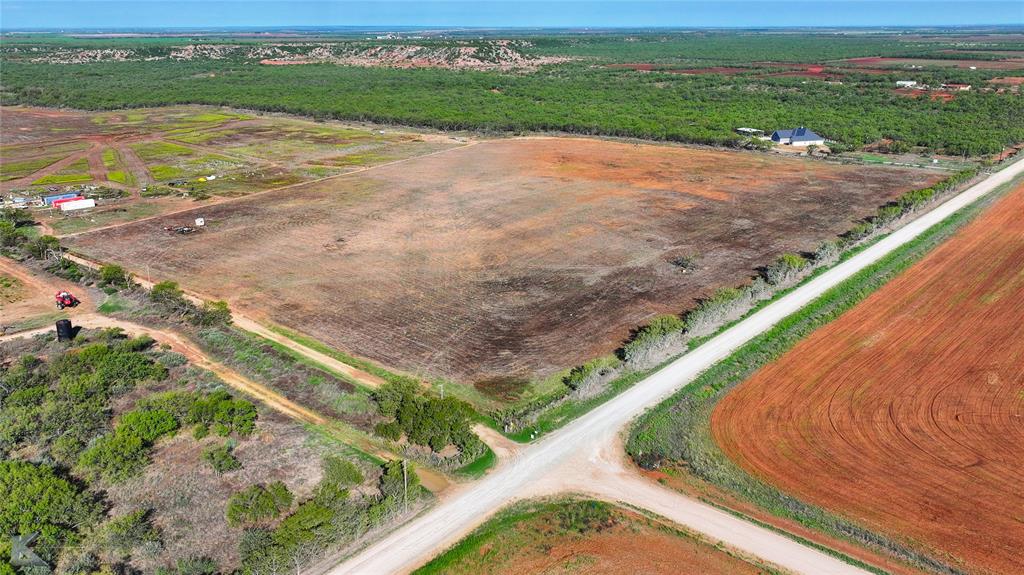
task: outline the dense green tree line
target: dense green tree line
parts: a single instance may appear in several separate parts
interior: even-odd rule
[[[767,130],[804,125],[846,146],[859,146],[886,137],[959,155],[995,153],[1007,145],[1024,140],[1024,99],[1018,95],[968,92],[947,103],[896,95],[889,81],[853,81],[840,85],[790,78],[647,73],[577,64],[558,66],[531,74],[423,69],[407,70],[316,65],[275,67],[223,62],[174,62],[159,61],[64,65],[4,63],[2,103],[101,109],[192,103],[234,106],[267,111],[290,112],[315,117],[427,126],[442,129],[471,129],[505,131],[559,131],[726,145],[739,144],[733,129],[743,125]]]

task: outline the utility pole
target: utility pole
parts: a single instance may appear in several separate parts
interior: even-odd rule
[[[403,471],[403,484],[404,494],[403,498],[404,504],[404,511],[406,514],[408,513],[407,488],[408,483],[407,478],[407,460],[403,459],[402,463]]]

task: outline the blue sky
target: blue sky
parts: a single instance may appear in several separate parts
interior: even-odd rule
[[[153,0],[119,1],[74,0],[66,1],[32,0],[0,0],[0,29],[31,28],[221,27],[325,26],[520,27],[756,27],[813,26],[937,26],[991,24],[1024,24],[1024,0],[1002,1],[971,0],[951,1],[911,0],[818,0],[622,1],[550,0],[405,1],[385,0],[353,1],[203,0],[165,1]]]

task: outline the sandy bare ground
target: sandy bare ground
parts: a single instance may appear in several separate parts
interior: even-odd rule
[[[81,310],[91,310],[92,306],[88,293],[80,293],[70,282],[46,283],[36,276],[28,272],[7,258],[0,256],[0,275],[13,277],[22,284],[22,296],[19,300],[9,304],[0,301],[0,336],[7,335],[5,331],[6,326],[48,314],[56,311],[55,306],[54,294],[61,289],[69,289],[82,301],[82,305],[76,308],[66,308],[62,315],[72,317]],[[46,330],[52,330],[54,326],[48,326]]]
[[[1024,161],[1019,161],[956,196],[926,214],[745,319],[603,405],[523,450],[516,458],[475,484],[459,487],[433,509],[329,571],[332,575],[395,573],[409,572],[458,540],[508,503],[540,494],[574,490],[615,501],[628,502],[656,512],[711,539],[793,572],[818,575],[866,572],[765,528],[758,527],[726,512],[665,489],[623,471],[620,433],[624,426],[643,411],[654,406],[743,345],[843,281],[913,239],[931,227],[1024,171]]]

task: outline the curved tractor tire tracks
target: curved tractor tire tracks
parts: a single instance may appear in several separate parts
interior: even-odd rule
[[[755,556],[789,571],[818,575],[837,574],[864,574],[863,570],[831,556],[715,508],[637,479],[622,480],[619,459],[607,457],[608,449],[619,450],[619,433],[629,422],[691,382],[697,375],[840,283],[917,237],[921,233],[1024,171],[1024,161],[1018,161],[958,195],[743,320],[606,403],[523,450],[515,461],[505,465],[475,484],[459,489],[437,506],[329,571],[333,575],[396,573],[410,572],[461,538],[500,509],[517,500],[543,493],[582,489],[609,498],[625,500],[642,507],[655,507],[657,512],[717,542]],[[561,477],[570,479],[552,484],[544,479]],[[581,486],[577,478],[587,478]]]

